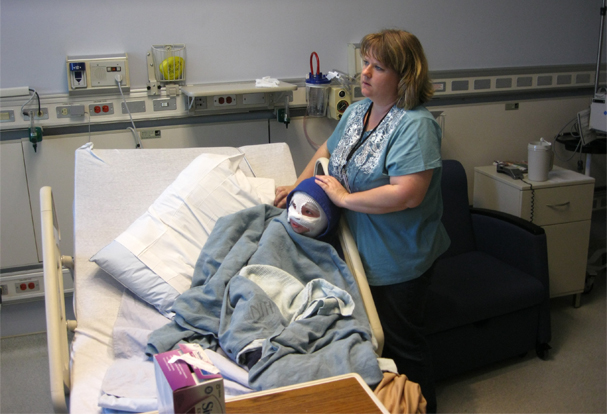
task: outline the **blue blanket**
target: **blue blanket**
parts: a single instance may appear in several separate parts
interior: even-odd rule
[[[173,321],[152,333],[148,340],[147,353],[151,355],[173,349],[181,341],[198,343],[215,351],[219,345],[233,361],[249,364],[249,386],[258,391],[354,372],[359,373],[372,388],[381,381],[382,375],[374,350],[370,327],[355,279],[337,252],[330,244],[295,233],[287,222],[286,211],[267,205],[259,205],[219,219],[197,261],[191,287],[177,299],[172,310],[176,313]]]

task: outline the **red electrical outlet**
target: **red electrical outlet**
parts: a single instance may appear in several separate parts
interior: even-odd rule
[[[220,95],[218,96],[214,96],[214,106],[235,106],[237,101],[236,100],[236,95]]]
[[[19,294],[20,293],[29,293],[33,292],[40,291],[40,281],[36,279],[32,279],[30,280],[23,280],[15,283],[14,288],[15,286],[15,293]]]
[[[103,103],[99,103],[89,104],[89,114],[92,116],[110,115],[114,114],[114,107],[113,103],[109,103],[105,102]]]

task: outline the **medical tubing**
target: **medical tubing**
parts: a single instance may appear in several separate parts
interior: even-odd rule
[[[600,10],[600,28],[598,48],[597,57],[597,61],[595,75],[595,82],[594,97],[596,98],[598,94],[599,87],[600,67],[602,51],[603,48],[602,43],[604,34],[605,26],[605,15],[607,10],[606,3],[607,5],[607,0],[603,0],[603,5]]]
[[[319,58],[318,54],[314,51],[313,51],[310,56],[310,73],[313,74],[314,74],[313,67],[313,56],[316,56],[317,66],[316,76],[320,74],[320,65]]]
[[[88,117],[88,141],[90,144],[91,140],[91,119],[90,112],[86,112],[85,110],[85,113]]]
[[[122,98],[126,109],[131,121],[132,127],[126,128],[130,130],[133,135],[135,139],[136,144],[136,148],[142,148],[142,143],[135,125],[131,114],[121,88],[121,83],[117,76],[115,80],[120,92]]]
[[[307,141],[314,150],[317,150],[320,146],[321,145],[317,144],[309,138],[307,131],[307,125],[306,127],[308,117],[307,115],[307,111],[306,109],[306,114],[304,115],[303,124],[303,128],[305,137]]]
[[[29,116],[29,114],[25,112],[24,111],[25,106],[27,106],[31,100],[35,97],[37,98],[38,108],[38,110],[37,115],[40,116],[41,114],[41,106],[40,99],[39,95],[36,90],[29,88],[29,91],[33,93],[23,106],[22,104],[21,111],[24,116]]]
[[[579,148],[580,152],[580,156],[581,154],[581,140],[580,138],[576,147],[573,152],[573,153],[570,157],[566,159],[562,159],[555,151],[555,155],[560,161],[567,162],[574,158]],[[562,137],[562,132],[564,131],[567,126],[576,121],[577,121],[577,117],[575,117],[564,125],[564,126],[557,134],[554,139],[552,143],[554,144],[561,135]],[[579,134],[577,135],[571,130],[570,134],[574,137],[578,137],[579,139]],[[576,124],[576,123],[571,127],[574,128]]]

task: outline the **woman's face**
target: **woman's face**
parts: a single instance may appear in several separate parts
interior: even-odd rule
[[[393,103],[398,99],[398,86],[400,78],[397,72],[392,69],[387,67],[371,55],[363,57],[363,66],[361,76],[361,91],[364,96],[369,98],[374,102],[380,105],[385,105]]]

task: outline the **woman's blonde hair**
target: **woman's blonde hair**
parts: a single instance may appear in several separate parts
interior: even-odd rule
[[[398,88],[398,95],[397,106],[406,109],[411,109],[430,100],[435,93],[429,77],[428,64],[421,44],[416,36],[408,32],[401,30],[388,29],[380,32],[366,35],[362,40],[360,46],[361,57],[371,56],[398,73],[400,77]]]

